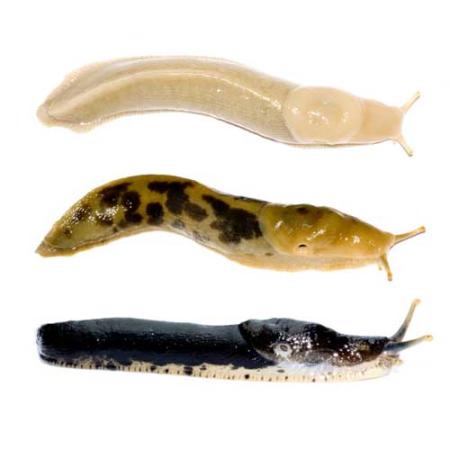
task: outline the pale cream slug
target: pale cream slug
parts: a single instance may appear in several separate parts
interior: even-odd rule
[[[38,116],[45,124],[64,126],[78,131],[87,130],[104,121],[124,114],[163,110],[184,111],[208,115],[234,124],[268,138],[288,144],[323,145],[368,144],[389,140],[397,141],[410,156],[412,152],[402,135],[401,128],[404,115],[418,97],[418,92],[403,107],[394,107],[372,100],[361,98],[341,90],[323,87],[305,87],[270,76],[229,61],[200,57],[141,57],[116,60],[94,64],[73,72],[47,99],[38,110]]]
[[[387,259],[388,251],[398,243],[425,231],[423,226],[410,232],[396,235],[382,231],[356,218],[327,207],[318,207],[306,204],[292,205],[275,204],[243,197],[227,195],[211,189],[197,182],[179,177],[159,175],[143,175],[117,180],[93,190],[71,207],[53,227],[37,250],[43,257],[70,254],[129,234],[158,229],[173,231],[189,237],[203,245],[220,253],[235,261],[251,266],[271,269],[292,271],[306,269],[330,270],[356,267],[377,263],[386,270],[389,280],[392,276]]]

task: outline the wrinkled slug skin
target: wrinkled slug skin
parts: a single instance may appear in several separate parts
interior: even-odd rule
[[[392,139],[400,143],[408,154],[412,154],[401,133],[402,117],[417,98],[418,94],[401,107],[391,107],[375,101],[358,97],[341,90],[322,87],[303,87],[253,70],[232,62],[218,59],[197,57],[142,57],[116,60],[91,65],[74,72],[50,95],[38,111],[39,118],[48,125],[64,126],[79,131],[87,130],[104,121],[124,114],[166,110],[183,111],[209,115],[252,131],[265,137],[288,144],[323,145],[369,144]]]
[[[292,271],[306,269],[320,269],[325,270],[356,267],[376,262],[385,268],[391,279],[387,258],[388,250],[397,243],[424,231],[423,227],[401,235],[394,235],[380,230],[360,220],[329,208],[309,205],[280,205],[252,199],[224,194],[209,188],[195,181],[173,176],[157,175],[143,175],[118,180],[93,190],[69,209],[53,227],[36,251],[45,257],[69,254],[130,234],[157,229],[172,231],[183,235],[240,263],[255,267]]]
[[[39,110],[38,115],[43,122],[50,125],[61,125],[81,131],[119,115],[147,111],[170,110],[186,111],[209,115],[240,126],[267,137],[288,143],[296,143],[284,122],[281,112],[282,106],[290,90],[294,88],[293,84],[267,76],[234,63],[218,59],[169,57],[148,57],[120,60],[92,65],[68,76],[65,82],[53,92]]]

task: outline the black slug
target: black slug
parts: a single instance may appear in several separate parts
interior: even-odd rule
[[[392,367],[400,362],[399,352],[418,343],[432,338],[428,335],[409,341],[402,341],[419,300],[412,303],[405,321],[392,337],[372,336],[357,336],[342,334],[319,324],[288,319],[249,320],[237,325],[212,326],[184,323],[177,323],[124,318],[73,321],[42,325],[37,336],[40,357],[46,362],[67,367],[105,369],[191,375],[203,377],[271,381],[347,381],[374,378],[387,374]]]

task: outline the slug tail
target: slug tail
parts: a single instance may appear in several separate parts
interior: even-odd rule
[[[77,132],[89,131],[93,127],[85,124],[78,124],[64,119],[53,113],[58,104],[64,99],[64,97],[71,88],[78,83],[82,82],[98,72],[102,68],[106,66],[111,61],[104,61],[86,65],[73,71],[67,75],[59,85],[51,92],[43,103],[39,107],[36,113],[39,120],[46,126],[63,126]],[[116,61],[125,61],[128,59],[124,58]]]
[[[35,249],[36,253],[44,257],[56,256],[58,253],[57,249],[49,245],[44,241],[42,241],[38,247]]]

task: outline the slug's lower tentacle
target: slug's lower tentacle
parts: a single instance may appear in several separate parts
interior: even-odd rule
[[[78,131],[87,130],[104,121],[125,114],[165,110],[184,111],[209,115],[239,126],[271,139],[289,144],[320,145],[369,144],[392,139],[400,143],[408,154],[412,154],[401,133],[403,116],[418,97],[418,93],[402,107],[391,107],[375,101],[357,97],[342,90],[320,87],[303,87],[250,69],[232,62],[218,59],[195,57],[142,57],[123,59],[90,65],[71,74],[47,99],[38,109],[38,116],[45,124],[64,126]]]
[[[425,230],[420,228],[409,233],[394,235],[380,230],[360,220],[330,208],[302,204],[298,205],[282,205],[218,192],[192,180],[172,176],[146,175],[121,179],[100,187],[90,192],[67,211],[43,240],[37,251],[44,256],[53,256],[71,254],[131,234],[159,229],[179,233],[240,263],[255,267],[291,271],[307,269],[331,270],[358,267],[373,263],[382,264],[391,280],[392,276],[387,260],[387,252],[396,244]]]
[[[397,332],[395,339],[376,336],[355,336],[342,334],[319,324],[288,319],[249,320],[238,325],[214,326],[117,318],[66,322],[43,325],[38,332],[38,344],[40,357],[49,363],[69,367],[140,371],[159,373],[193,375],[202,377],[270,381],[348,381],[372,378],[387,374],[391,368],[400,362],[398,352],[430,337],[426,337],[400,343]],[[411,309],[406,322],[412,314]]]
[[[380,263],[381,268],[385,270],[389,281],[392,281],[393,277],[393,275],[387,258],[387,254],[383,254],[380,258],[379,265]]]

